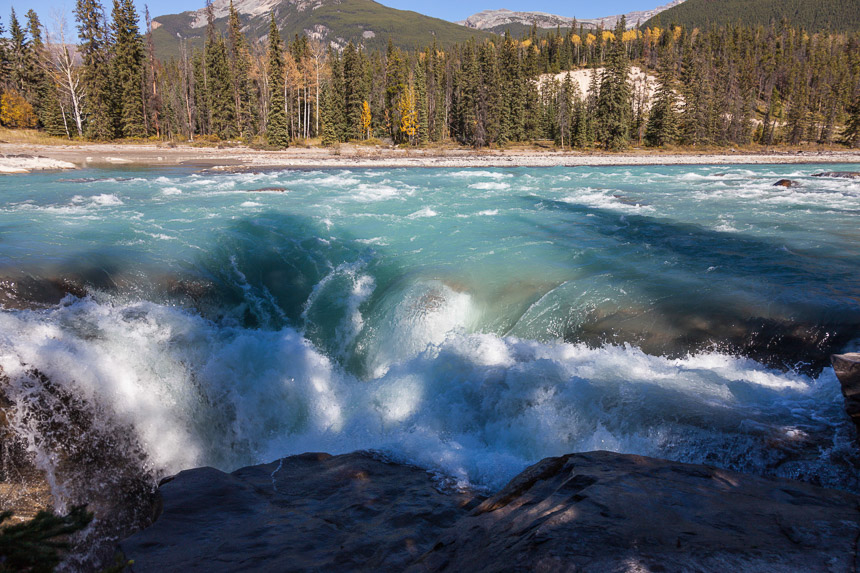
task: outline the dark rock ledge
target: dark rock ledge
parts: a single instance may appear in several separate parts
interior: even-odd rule
[[[756,477],[702,466],[606,452],[584,453],[546,459],[527,469],[489,499],[471,492],[440,492],[430,474],[416,467],[394,464],[362,452],[345,455],[306,454],[226,473],[210,468],[183,471],[160,488],[164,510],[153,525],[122,542],[121,549],[134,562],[133,571],[449,571],[453,572],[496,571],[740,571],[769,572],[856,571],[860,526],[860,497],[795,481]]]
[[[860,441],[860,353],[848,353],[840,355],[836,354],[831,356],[831,362],[835,373],[840,383],[844,399],[846,411],[854,423],[858,433],[858,441]]]

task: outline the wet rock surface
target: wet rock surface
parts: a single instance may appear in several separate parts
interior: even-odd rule
[[[773,184],[775,185],[773,186],[789,188],[799,187],[801,185],[797,182],[789,179],[782,179]]]
[[[827,171],[829,172],[824,172],[813,174],[813,177],[828,177],[843,178],[856,179],[860,178],[860,172],[838,171]]]
[[[121,549],[134,562],[133,571],[191,570],[195,571],[290,570],[439,571],[845,571],[854,570],[860,521],[857,495],[792,481],[762,478],[701,466],[606,452],[593,452],[546,459],[527,469],[488,500],[473,492],[440,492],[438,482],[419,468],[390,463],[365,452],[345,455],[305,454],[227,474],[211,468],[184,471],[160,488],[164,511],[153,525],[122,542]]]
[[[840,382],[843,395],[845,399],[845,408],[858,430],[858,440],[860,440],[860,353],[848,353],[840,355],[836,354],[831,357],[832,364],[836,375]]]
[[[483,499],[470,493],[441,493],[426,471],[414,467],[388,463],[364,452],[333,457],[326,454],[305,454],[269,464],[244,468],[228,474],[209,467],[184,471],[160,487],[164,510],[154,525],[124,541],[120,549],[135,562],[133,571],[197,570],[204,571],[270,570],[275,571],[306,570],[333,571],[338,570],[401,571],[431,548],[439,532],[452,525]]]

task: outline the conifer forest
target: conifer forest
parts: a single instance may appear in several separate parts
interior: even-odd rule
[[[142,139],[207,142],[238,141],[264,148],[285,148],[294,143],[332,144],[356,140],[385,140],[405,146],[449,142],[477,148],[497,147],[516,142],[552,141],[559,147],[615,150],[635,146],[714,146],[831,144],[860,145],[860,33],[809,33],[786,20],[752,28],[741,25],[703,29],[672,25],[627,29],[623,20],[611,31],[575,26],[568,31],[533,29],[523,37],[504,36],[446,46],[434,44],[403,51],[390,41],[386,50],[369,50],[353,43],[337,48],[302,36],[282,38],[273,16],[266,41],[248,41],[232,3],[226,31],[216,26],[210,4],[204,45],[182,45],[179,57],[163,61],[156,58],[148,12],[141,20],[131,0],[114,0],[109,11],[97,0],[77,0],[73,15],[77,35],[61,27],[50,32],[32,9],[21,20],[13,9],[4,25],[0,47],[0,123],[11,128],[38,128],[53,136],[91,140]],[[651,84],[628,82],[632,68],[651,78]],[[587,89],[571,74],[588,69]]]

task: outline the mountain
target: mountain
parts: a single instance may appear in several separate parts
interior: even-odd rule
[[[745,25],[768,25],[773,21],[778,22],[786,17],[792,25],[803,27],[810,31],[856,31],[860,29],[860,1],[856,0],[688,0],[682,4],[665,11],[659,15],[660,22],[665,25],[676,23],[686,27],[704,27],[714,24],[718,26],[740,22]],[[645,25],[653,25],[653,19]]]
[[[434,38],[442,45],[464,42],[473,37],[490,37],[490,33],[466,28],[459,25],[413,12],[389,8],[371,0],[234,0],[233,4],[240,16],[244,32],[252,43],[265,37],[268,32],[270,13],[274,13],[284,39],[292,39],[295,34],[306,34],[311,38],[342,47],[350,41],[359,42],[369,48],[385,46],[390,36],[397,46],[405,48],[423,47],[433,42]],[[178,55],[181,38],[187,40],[189,45],[202,45],[206,32],[206,11],[202,9],[170,15],[159,16],[153,19],[153,38],[159,57],[165,58]],[[230,0],[214,0],[213,5],[217,26],[225,31]]]
[[[488,10],[477,13],[458,23],[469,28],[501,34],[509,29],[515,36],[522,30],[530,28],[533,24],[540,28],[568,28],[572,26],[575,18],[539,12],[517,12],[505,9],[498,10]],[[628,28],[635,27],[637,23],[645,21],[664,11],[682,4],[686,0],[672,0],[667,4],[650,10],[629,12],[625,15]],[[603,27],[605,29],[613,28],[621,15],[615,15],[592,19],[576,19],[577,25],[593,28]]]

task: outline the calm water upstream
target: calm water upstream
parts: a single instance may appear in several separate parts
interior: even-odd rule
[[[112,436],[102,448],[131,451],[146,475],[158,476],[201,464],[231,469],[297,452],[378,449],[464,483],[497,488],[527,465],[546,456],[597,449],[644,454],[859,489],[854,433],[826,355],[855,347],[860,339],[860,181],[810,177],[839,166],[790,166],[339,170],[222,174],[190,171],[86,171],[3,177],[0,181],[0,361],[16,410],[13,423],[46,469],[55,469],[60,441],[52,432],[68,422],[69,403],[88,420],[79,431]],[[55,473],[56,491],[76,495],[61,473]],[[59,287],[75,292],[57,303],[48,299]],[[772,186],[784,176],[800,182],[796,189]]]

